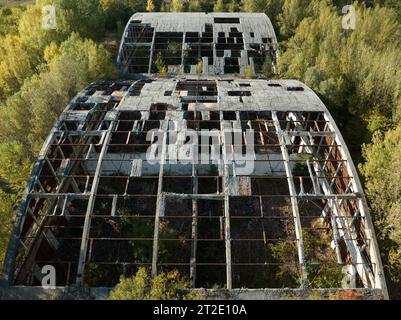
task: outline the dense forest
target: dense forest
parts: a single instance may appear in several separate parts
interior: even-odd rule
[[[45,138],[60,113],[75,94],[96,79],[117,77],[113,59],[116,53],[109,44],[111,39],[118,43],[124,25],[132,14],[139,11],[265,12],[273,22],[280,42],[279,72],[275,77],[299,79],[315,90],[328,107],[338,123],[363,179],[378,238],[391,296],[401,299],[401,156],[401,30],[401,0],[365,0],[352,3],[356,9],[356,30],[342,30],[341,8],[351,1],[341,0],[157,0],[37,0],[36,4],[16,6],[0,7],[0,263],[4,257],[14,215],[36,157]],[[48,3],[55,4],[57,12],[57,30],[46,30],[41,27],[41,8]]]

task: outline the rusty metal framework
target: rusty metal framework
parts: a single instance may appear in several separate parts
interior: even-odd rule
[[[4,265],[4,275],[9,285],[38,286],[41,282],[43,265],[53,265],[56,269],[58,287],[114,287],[122,275],[131,276],[143,265],[154,275],[162,271],[177,269],[190,280],[191,288],[293,288],[346,287],[379,289],[387,298],[387,290],[373,226],[356,170],[340,132],[326,107],[311,89],[296,80],[243,79],[225,74],[204,72],[197,75],[188,74],[177,78],[146,77],[139,80],[98,81],[79,93],[68,105],[51,131],[41,151],[19,209]],[[180,16],[179,28],[186,28],[192,16],[200,29],[208,18],[227,29],[242,23],[242,32],[249,31],[251,15],[201,16],[188,14]],[[154,14],[135,14],[128,24],[123,39],[131,36],[137,26],[147,21],[157,30],[173,28],[168,24],[163,27],[163,18],[171,22],[172,15]],[[192,156],[207,153],[201,161],[182,161],[176,157],[183,149]],[[143,41],[154,47],[158,35],[145,33]],[[127,40],[122,41],[119,62],[126,53]],[[150,73],[151,63],[144,70],[131,70],[135,73]],[[149,161],[149,153],[157,155],[157,162]],[[255,21],[266,23],[266,19],[257,14]],[[240,159],[231,157],[234,150],[239,151]],[[232,139],[234,132],[240,132],[239,140]],[[325,275],[331,275],[332,281],[325,281]],[[189,143],[196,136],[197,144]],[[276,42],[273,29],[271,37]]]

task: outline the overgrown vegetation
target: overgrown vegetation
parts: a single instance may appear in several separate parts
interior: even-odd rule
[[[325,227],[319,219],[315,219],[309,228],[304,230],[303,234],[304,244],[304,250],[307,264],[308,284],[309,288],[341,288],[341,282],[344,277],[340,266],[338,265],[335,254],[330,247],[330,243],[331,239],[330,235],[325,232],[320,231]],[[281,241],[273,243],[269,243],[267,247],[269,259],[277,264],[273,273],[273,284],[276,286],[289,287],[299,287],[301,284],[301,278],[298,260],[297,246],[295,242],[287,241]]]
[[[196,65],[196,73],[198,74],[202,74],[203,72],[203,61],[201,60],[200,59]]]
[[[401,2],[397,0],[369,0],[355,2],[357,18],[356,31],[342,30],[340,11],[346,0],[217,0],[174,1],[112,0],[52,0],[58,11],[57,30],[45,30],[41,28],[41,8],[51,0],[38,0],[36,5],[0,8],[0,239],[0,260],[3,259],[13,214],[23,191],[32,164],[45,137],[56,119],[67,103],[76,93],[93,80],[115,76],[109,53],[100,43],[107,32],[119,32],[131,15],[137,11],[229,11],[266,12],[274,24],[280,43],[279,73],[281,78],[295,78],[303,81],[319,94],[334,116],[361,171],[378,236],[391,296],[400,298],[401,286],[401,242],[400,205],[401,191],[399,182],[401,175],[400,150],[401,127],[399,123],[401,112],[401,43]],[[271,73],[271,63],[267,61],[262,69],[266,75]],[[287,252],[286,246],[277,251]],[[159,73],[168,72],[161,67]]]
[[[365,145],[363,149],[366,162],[361,166],[362,172],[366,179],[366,186],[365,190],[370,201],[373,217],[382,257],[384,261],[386,270],[387,282],[394,297],[401,298],[400,292],[401,284],[401,184],[401,126],[399,125],[392,129],[386,132],[379,131],[375,133],[371,145]]]
[[[109,299],[112,300],[199,300],[203,298],[203,295],[197,292],[186,292],[185,289],[189,287],[189,282],[181,276],[177,270],[175,270],[168,272],[161,272],[155,277],[153,279],[145,268],[141,267],[133,277],[129,278],[121,277],[120,281],[110,294]]]
[[[60,114],[72,97],[90,83],[98,79],[115,77],[116,72],[110,58],[110,54],[104,47],[88,37],[99,39],[102,35],[102,21],[97,15],[101,13],[99,1],[92,0],[78,3],[74,1],[58,0],[53,2],[58,9],[57,30],[45,30],[41,28],[41,7],[51,1],[39,0],[36,4],[25,7],[1,8],[0,13],[0,182],[0,220],[0,261],[3,260],[11,228],[12,218],[26,184],[33,163],[47,134]]]
[[[157,72],[160,75],[158,76],[162,76],[162,77],[167,75],[168,70],[162,55],[159,51],[156,57],[155,64]]]
[[[401,105],[401,70],[399,66],[401,59],[401,27],[399,18],[401,13],[399,1],[361,1],[354,3],[356,10],[356,31],[342,31],[342,18],[338,13],[345,1],[298,1],[283,1],[283,9],[275,23],[279,26],[280,38],[286,40],[280,44],[282,52],[279,65],[281,77],[300,79],[317,92],[333,114],[345,138],[355,162],[360,163],[361,174],[365,181],[367,194],[380,246],[391,296],[399,298],[401,283],[401,266],[400,262],[401,232],[399,203],[400,195],[399,179],[401,172],[398,161],[400,146],[399,141],[400,133],[399,124]]]
[[[253,79],[254,77],[253,67],[251,65],[247,65],[245,69],[245,75],[246,79]]]

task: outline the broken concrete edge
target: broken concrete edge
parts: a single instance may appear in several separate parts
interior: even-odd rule
[[[336,288],[320,289],[293,289],[289,288],[247,289],[233,289],[229,290],[225,289],[193,289],[193,291],[205,294],[207,300],[384,300],[383,292],[379,289],[358,288],[354,289],[340,289]]]
[[[201,288],[195,289],[182,290],[185,292],[196,292],[201,294],[207,300],[385,300],[381,289],[310,289],[292,289],[288,288],[266,289],[206,289]],[[40,287],[12,286],[10,287],[0,287],[0,300],[107,300],[112,288],[100,287],[86,288],[58,287],[54,289],[47,289]]]

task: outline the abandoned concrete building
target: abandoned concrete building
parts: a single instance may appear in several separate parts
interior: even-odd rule
[[[121,42],[118,62],[123,74],[127,76],[140,74],[145,75],[157,72],[157,66],[156,61],[158,56],[162,57],[166,66],[168,74],[172,76],[201,73],[205,75],[224,75],[231,74],[244,75],[246,66],[251,66],[255,73],[261,73],[262,67],[267,58],[274,67],[277,63],[277,41],[272,24],[265,14],[253,13],[239,13],[235,14],[223,13],[216,14],[194,13],[169,14],[163,13],[137,13],[131,18],[126,27],[123,41]]]
[[[117,284],[121,275],[132,276],[141,265],[147,267],[152,274],[175,269],[189,279],[192,288],[206,288],[212,298],[226,297],[243,298],[265,298],[309,290],[353,288],[367,294],[387,298],[387,290],[374,230],[358,175],[341,134],[328,110],[313,91],[299,81],[264,79],[261,70],[266,58],[274,70],[277,60],[277,41],[270,20],[263,14],[137,13],[130,20],[123,35],[118,60],[124,79],[119,81],[98,81],[79,93],[68,105],[51,131],[41,151],[20,206],[4,265],[4,278],[10,289],[41,287],[43,265],[55,266],[57,288],[111,288]],[[167,76],[158,77],[154,62],[160,51],[167,68]],[[244,70],[249,64],[253,69],[254,79],[244,79]],[[153,163],[149,158],[149,149],[154,156]]]

